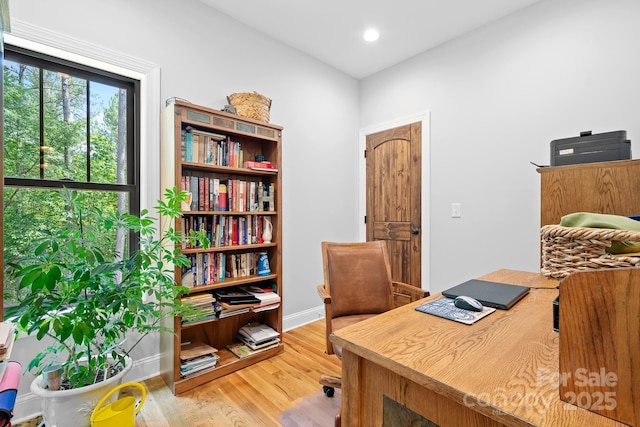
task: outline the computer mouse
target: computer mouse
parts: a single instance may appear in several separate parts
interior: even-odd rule
[[[483,305],[477,300],[471,297],[461,295],[454,299],[454,305],[459,308],[467,310],[479,312],[483,310]]]

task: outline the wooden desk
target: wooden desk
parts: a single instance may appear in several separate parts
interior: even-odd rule
[[[440,298],[440,294],[399,308],[335,332],[331,341],[343,347],[342,366],[342,426],[401,426],[398,418],[383,413],[383,406],[395,402],[441,427],[492,426],[579,426],[600,427],[625,425],[608,418],[560,401],[557,375],[559,363],[559,335],[552,330],[552,301],[558,294],[557,281],[544,278],[541,274],[506,270],[500,270],[482,277],[486,280],[537,287],[544,286],[552,289],[531,289],[530,294],[508,311],[498,310],[470,326],[416,311],[415,307],[428,300]],[[435,425],[423,420],[422,426]]]

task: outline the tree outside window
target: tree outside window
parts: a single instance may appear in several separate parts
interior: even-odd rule
[[[4,86],[4,256],[6,261],[20,255],[29,242],[41,236],[43,232],[65,228],[68,217],[62,198],[55,194],[65,188],[86,192],[90,201],[103,211],[139,213],[138,175],[138,128],[136,124],[139,81],[5,45],[5,55],[3,63]],[[104,235],[105,247],[115,258],[127,253],[130,245],[136,247],[136,238],[117,229]],[[10,304],[18,286],[5,275],[4,292],[5,305]]]

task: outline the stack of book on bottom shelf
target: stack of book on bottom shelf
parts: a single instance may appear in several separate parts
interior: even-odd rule
[[[219,356],[215,353],[219,350],[202,342],[196,341],[190,342],[182,343],[180,353],[181,365],[180,369],[182,378],[187,378],[195,374],[200,374],[205,371],[214,369],[219,358]]]
[[[230,351],[240,358],[243,358],[262,351],[277,347],[280,343],[279,333],[269,326],[261,323],[250,323],[239,329],[237,336],[241,343],[231,344],[227,346]]]

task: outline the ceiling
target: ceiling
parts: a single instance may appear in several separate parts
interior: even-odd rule
[[[199,0],[203,3],[239,21],[272,38],[301,51],[355,78],[360,79],[368,76],[535,3],[541,0],[326,0],[320,1],[298,0]],[[376,27],[380,34],[379,41],[372,43],[365,42],[361,36],[368,27]]]

